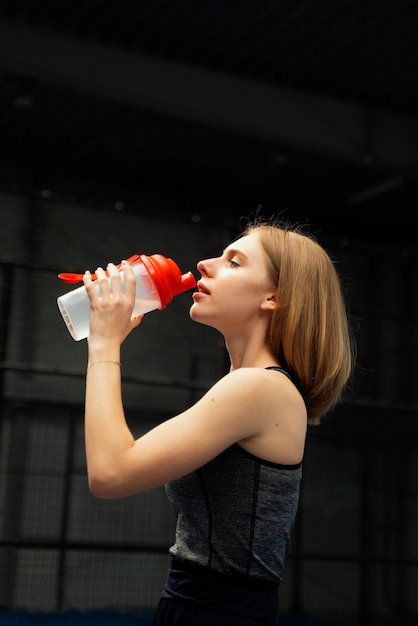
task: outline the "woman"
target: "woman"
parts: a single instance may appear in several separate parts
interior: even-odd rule
[[[131,267],[124,262],[120,270],[109,264],[110,288],[104,270],[96,270],[101,295],[96,294],[89,271],[83,278],[91,303],[85,411],[85,431],[88,474],[91,493],[100,498],[120,498],[164,485],[177,515],[176,541],[170,550],[172,562],[154,621],[155,626],[169,625],[212,626],[247,626],[261,624],[278,625],[278,592],[297,508],[307,423],[316,424],[339,400],[352,370],[352,343],[339,279],[327,252],[309,235],[287,225],[256,220],[218,257],[198,262],[197,268],[201,275],[189,314],[193,320],[213,327],[223,335],[230,360],[230,370],[196,404],[135,440],[126,423],[121,396],[120,345],[142,319],[131,319],[135,296],[135,278]],[[125,276],[126,290],[121,289],[121,272]]]

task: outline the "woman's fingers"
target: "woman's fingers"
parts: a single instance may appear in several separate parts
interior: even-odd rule
[[[122,262],[120,268],[116,267],[113,263],[109,263],[106,272],[103,268],[99,267],[95,270],[96,278],[94,282],[88,269],[83,276],[83,281],[89,296],[91,302],[97,302],[98,298],[102,301],[109,300],[115,301],[125,299],[133,304],[135,299],[136,287],[136,278],[132,268],[127,262]],[[95,289],[98,285],[99,290]]]
[[[130,301],[134,302],[136,293],[136,277],[133,270],[132,266],[127,263],[126,261],[122,261],[120,271],[123,272],[124,277],[125,281],[125,295]]]
[[[106,288],[103,284],[103,294],[106,293],[106,294],[111,292],[116,299],[122,294],[123,290],[122,286],[121,275],[117,267],[112,263],[107,264],[107,271],[110,281],[106,279]],[[100,288],[102,293],[102,283],[100,283]],[[102,277],[100,273],[100,280]]]
[[[110,295],[114,288],[110,286],[108,278],[109,278],[109,268],[107,273],[102,267],[98,267],[95,272],[96,276],[96,283],[99,287],[99,294],[102,299]]]
[[[119,337],[121,344],[128,334],[141,323],[143,315],[138,315],[132,318],[132,313],[135,305],[136,285],[136,278],[132,266],[123,262],[119,268],[112,264],[107,265],[106,273],[101,267],[96,270],[96,277],[94,281],[90,272],[86,271],[83,277],[83,281],[90,300],[91,311],[90,316],[90,330],[89,337],[95,336],[105,338],[112,338]]]
[[[94,287],[93,279],[92,278],[90,270],[86,270],[83,276],[83,282],[90,300],[92,303],[96,298],[97,300],[98,295]]]
[[[132,329],[133,329],[140,325],[144,316],[142,313],[141,315],[135,316],[135,317],[131,319],[131,325]]]

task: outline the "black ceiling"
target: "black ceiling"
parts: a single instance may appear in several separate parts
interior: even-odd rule
[[[415,0],[378,1],[330,0],[304,1],[221,0],[1,0],[0,9],[0,187],[71,198],[130,211],[170,211],[188,219],[235,219],[255,212],[260,203],[267,214],[285,212],[285,217],[344,232],[415,242],[418,187],[418,6]]]

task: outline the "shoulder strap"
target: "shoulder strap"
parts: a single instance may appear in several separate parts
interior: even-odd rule
[[[292,378],[288,373],[287,371],[280,367],[276,366],[271,366],[264,368],[270,370],[275,370],[282,373],[286,376],[293,382],[294,382]]]

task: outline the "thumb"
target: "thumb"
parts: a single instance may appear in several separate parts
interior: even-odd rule
[[[144,316],[143,313],[132,318],[131,322],[132,328],[133,329],[139,326]]]

